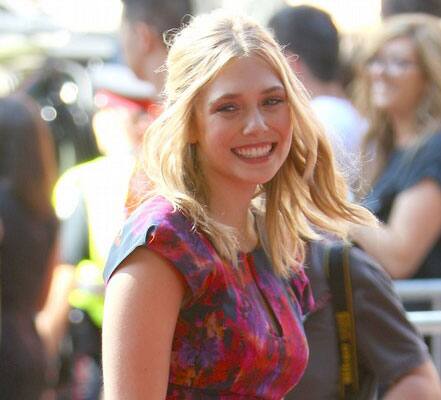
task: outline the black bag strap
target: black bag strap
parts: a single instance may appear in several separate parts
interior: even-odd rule
[[[347,399],[357,394],[359,390],[359,384],[357,350],[354,315],[353,310],[352,285],[350,271],[349,253],[351,245],[342,242],[329,245],[325,251],[324,260],[325,270],[328,277],[330,287],[339,343],[340,367],[340,399]]]

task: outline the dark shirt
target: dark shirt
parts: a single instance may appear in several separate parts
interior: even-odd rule
[[[363,203],[370,210],[382,221],[387,223],[395,201],[398,195],[408,189],[427,179],[431,180],[441,187],[441,132],[431,136],[416,149],[400,149],[396,150],[391,154],[384,170],[373,186],[372,190],[366,197]],[[441,278],[441,237],[439,237],[421,264],[413,278]]]
[[[359,372],[361,392],[356,399],[375,399],[378,388],[387,389],[392,383],[430,358],[424,342],[406,318],[401,302],[392,287],[391,280],[366,254],[354,247],[350,252],[350,265],[359,367]],[[339,369],[338,340],[328,281],[324,265],[324,242],[312,242],[305,265],[305,270],[310,281],[317,307],[307,317],[304,324],[310,350],[309,362],[303,378],[290,394],[285,395],[285,400],[334,400],[339,398]]]

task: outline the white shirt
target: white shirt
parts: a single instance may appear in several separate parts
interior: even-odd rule
[[[313,110],[327,133],[333,147],[337,160],[339,166],[347,177],[349,184],[353,183],[358,176],[360,160],[360,146],[362,138],[366,131],[368,126],[367,122],[358,112],[348,99],[331,96],[317,96],[311,100],[311,105]]]

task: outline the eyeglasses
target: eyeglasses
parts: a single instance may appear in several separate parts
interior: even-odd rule
[[[383,58],[379,57],[374,57],[368,61],[367,66],[368,71],[371,72],[380,70],[380,69],[392,75],[397,75],[407,71],[412,68],[418,67],[418,63],[412,60],[396,57]]]

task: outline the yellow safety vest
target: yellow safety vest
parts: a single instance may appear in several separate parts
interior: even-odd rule
[[[104,156],[71,168],[62,175],[56,185],[54,193],[54,201],[56,212],[60,219],[68,219],[79,204],[80,198],[84,199],[86,207],[89,243],[89,259],[83,259],[76,267],[76,285],[69,297],[70,304],[85,311],[97,327],[102,327],[104,300],[104,285],[102,274],[107,256],[114,239],[123,224],[125,217],[124,203],[126,199],[129,181],[134,165],[134,159],[130,157],[116,157]]]

